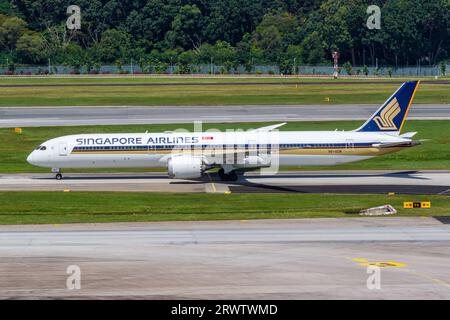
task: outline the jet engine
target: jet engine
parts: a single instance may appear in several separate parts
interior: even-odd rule
[[[203,161],[201,157],[196,157],[189,155],[175,155],[170,158],[167,163],[168,167],[168,173],[170,178],[180,179],[184,179],[197,178],[201,177],[204,171],[204,166]]]

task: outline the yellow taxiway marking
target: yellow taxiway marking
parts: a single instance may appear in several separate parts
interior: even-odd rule
[[[366,266],[364,267],[371,266],[377,266],[382,268],[389,267],[406,267],[407,265],[402,263],[390,261],[384,261],[378,262],[380,261],[373,262],[366,260],[368,259],[360,258],[353,258],[352,260],[359,263],[360,266]]]
[[[415,275],[420,277],[431,281],[437,284],[442,285],[448,288],[450,288],[450,283],[448,283],[444,281],[430,276],[425,274],[410,270],[406,269],[402,271],[404,271],[410,274]]]
[[[207,173],[209,179],[214,193],[218,192],[217,191],[215,184],[212,179],[209,173]]]
[[[363,258],[347,258],[353,261],[358,262],[360,266],[366,266],[372,265],[380,267],[405,267],[408,265],[395,262],[369,262],[367,259]],[[398,269],[409,274],[417,276],[430,281],[437,284],[442,285],[448,288],[450,288],[450,283],[448,283],[442,280],[433,277],[426,274],[411,270],[407,268],[402,268],[404,269]]]

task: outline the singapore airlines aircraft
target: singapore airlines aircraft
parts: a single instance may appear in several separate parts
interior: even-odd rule
[[[188,179],[201,177],[208,169],[219,168],[218,174],[222,180],[236,180],[240,172],[282,165],[311,166],[318,165],[333,165],[358,161],[394,152],[417,145],[419,141],[412,141],[415,132],[400,134],[413,99],[419,85],[419,81],[411,81],[403,84],[360,128],[352,131],[281,131],[275,130],[285,123],[247,131],[233,132],[198,132],[188,133],[182,132],[115,134],[84,134],[65,136],[45,141],[28,156],[27,161],[33,165],[51,168],[56,174],[56,179],[62,179],[61,168],[88,168],[167,167],[170,178]]]

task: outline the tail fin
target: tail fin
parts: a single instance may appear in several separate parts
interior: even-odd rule
[[[354,131],[365,132],[384,132],[394,134],[399,134],[403,126],[411,104],[413,100],[418,87],[420,83],[420,80],[416,81],[404,82],[401,87],[370,117],[362,126]]]

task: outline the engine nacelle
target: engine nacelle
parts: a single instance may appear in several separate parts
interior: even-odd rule
[[[168,173],[170,178],[183,179],[198,178],[202,176],[204,169],[203,161],[201,157],[196,157],[189,155],[176,155],[171,157],[168,161]]]

